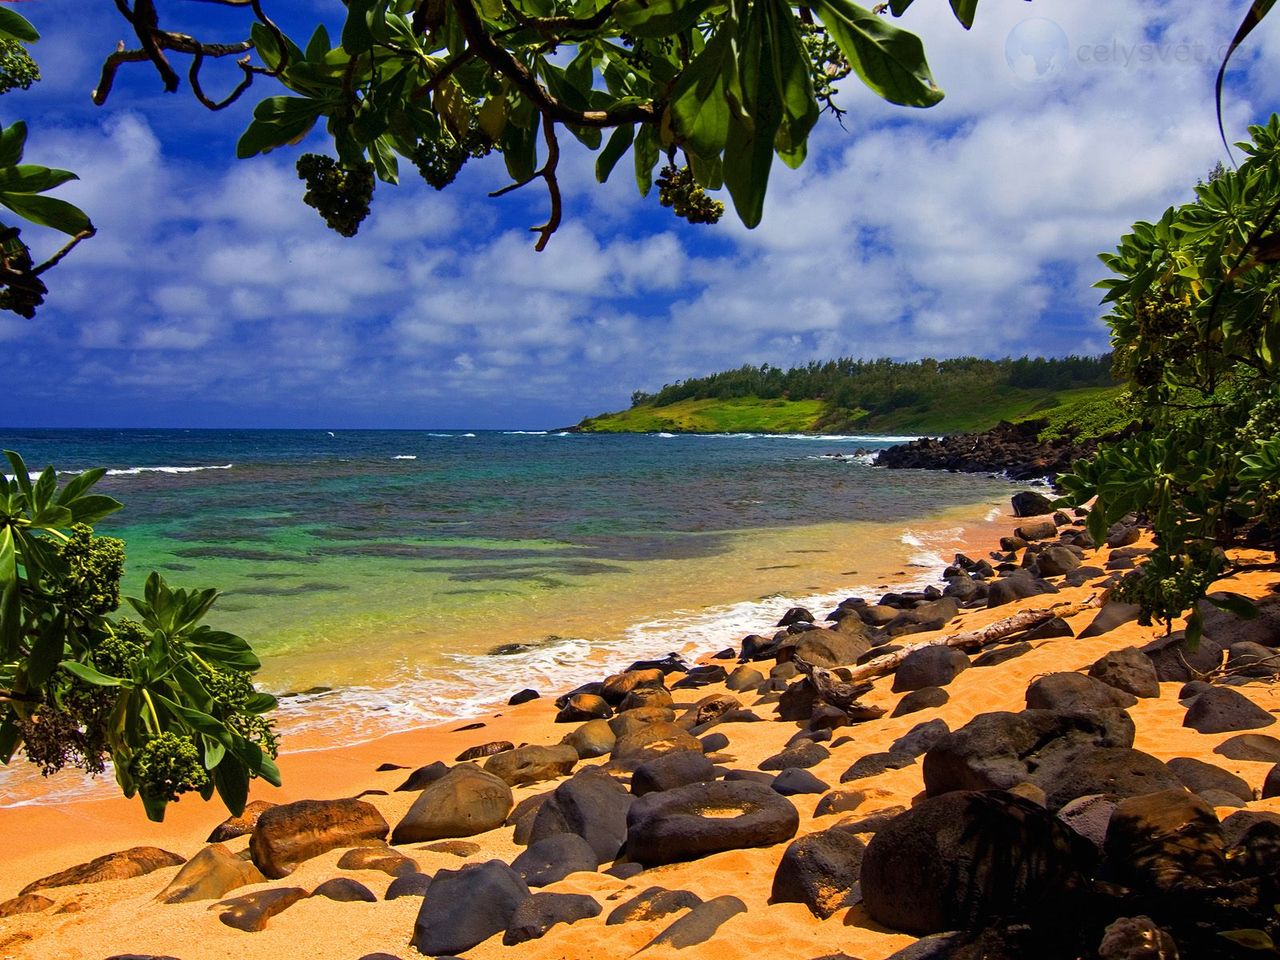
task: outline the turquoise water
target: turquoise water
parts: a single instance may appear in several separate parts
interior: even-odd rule
[[[946,517],[979,515],[1008,496],[1007,484],[984,476],[874,470],[858,452],[886,447],[886,438],[632,435],[619,436],[485,431],[336,431],[0,430],[0,446],[21,451],[31,469],[108,467],[99,488],[127,505],[98,528],[127,541],[126,593],[137,592],[151,568],[179,586],[217,586],[223,594],[210,620],[250,639],[265,659],[261,682],[278,693],[334,688],[285,701],[285,724],[320,724],[336,735],[364,736],[410,723],[483,709],[521,686],[569,682],[587,661],[723,646],[791,598],[847,593],[865,577],[915,578],[941,560],[906,533],[911,528],[951,530]]]

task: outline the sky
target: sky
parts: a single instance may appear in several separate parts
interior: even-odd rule
[[[628,405],[631,392],[748,363],[786,366],[833,358],[1055,355],[1105,352],[1108,338],[1094,283],[1105,275],[1096,254],[1111,250],[1135,219],[1156,219],[1225,156],[1214,117],[1213,74],[1249,0],[1207,4],[1193,0],[984,0],[971,33],[961,29],[944,0],[917,0],[900,23],[921,36],[945,100],[927,111],[885,105],[852,77],[840,84],[844,126],[825,115],[813,134],[807,163],[795,172],[775,162],[762,225],[747,231],[729,212],[717,227],[689,225],[637,191],[626,160],[606,185],[595,183],[592,153],[568,145],[561,165],[566,221],[541,254],[528,228],[546,218],[546,196],[535,185],[497,200],[486,195],[507,182],[500,156],[468,165],[450,188],[437,193],[408,171],[400,186],[378,185],[371,216],[353,240],[334,235],[304,203],[293,164],[302,152],[325,149],[322,136],[251,160],[236,161],[233,148],[258,98],[280,92],[262,81],[235,107],[213,115],[183,91],[166,95],[149,65],[125,66],[105,107],[90,102],[102,61],[128,29],[108,0],[25,0],[20,9],[43,33],[33,52],[46,80],[0,101],[3,123],[24,117],[30,126],[26,161],[77,171],[81,179],[56,192],[88,212],[100,232],[46,277],[52,293],[34,321],[0,314],[0,356],[7,358],[0,426],[548,428]],[[1226,101],[1227,131],[1232,142],[1275,109],[1280,73],[1280,17],[1272,17],[1237,55]],[[160,0],[163,21],[217,41],[243,36],[242,11],[192,0]],[[318,18],[333,20],[338,0],[280,0],[266,5],[301,44]],[[37,250],[50,249],[51,237],[24,231]]]

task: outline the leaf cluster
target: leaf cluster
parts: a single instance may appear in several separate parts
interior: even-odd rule
[[[125,796],[139,795],[150,818],[162,820],[166,805],[185,792],[198,792],[207,800],[216,791],[232,812],[243,810],[252,777],[279,785],[274,730],[264,715],[277,706],[274,698],[253,688],[252,677],[261,665],[246,640],[202,623],[217,597],[215,589],[192,591],[170,587],[157,573],[149,575],[142,598],[127,598],[135,618],[116,617],[125,557],[122,541],[93,535],[92,524],[122,507],[118,501],[91,491],[105,471],[97,469],[78,474],[60,487],[53,467],[33,479],[20,455],[6,451],[13,477],[0,478],[0,761],[8,763],[20,749],[47,774],[71,765],[98,774],[109,757]]]

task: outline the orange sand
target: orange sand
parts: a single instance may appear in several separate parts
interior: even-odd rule
[[[408,943],[420,900],[412,897],[374,903],[337,903],[321,898],[304,900],[272,919],[266,931],[249,934],[222,925],[208,902],[158,906],[153,899],[177,871],[171,868],[132,880],[45,890],[59,905],[44,913],[0,919],[0,958],[98,960],[116,953],[166,954],[188,960],[217,958],[351,960],[376,951],[416,959]],[[589,960],[630,957],[675,918],[605,927],[604,920],[614,905],[651,885],[692,890],[705,899],[730,893],[747,903],[748,911],[727,921],[709,942],[678,952],[686,960],[762,955],[800,960],[840,951],[869,960],[881,960],[914,940],[872,924],[860,907],[845,909],[821,922],[801,904],[767,904],[771,883],[783,846],[718,854],[697,861],[651,869],[628,882],[597,874],[578,873],[544,890],[592,894],[605,909],[599,918],[555,927],[542,939],[504,949],[500,934],[466,954],[478,960]],[[0,901],[38,877],[104,853],[135,845],[158,845],[190,857],[199,851],[208,832],[222,818],[216,806],[185,802],[174,806],[165,825],[147,824],[136,801],[110,800],[0,810]],[[384,738],[352,748],[298,750],[281,758],[286,788],[257,790],[253,796],[274,801],[351,796],[367,789],[394,790],[406,771],[374,772],[380,762],[419,766],[493,739],[553,744],[573,727],[554,724],[551,696],[485,718],[481,730],[454,732],[463,722]],[[809,772],[837,787],[841,773],[862,755],[881,750],[921,721],[941,716],[954,730],[982,711],[1022,709],[1025,688],[1039,674],[1085,667],[1109,650],[1144,644],[1160,632],[1130,623],[1102,637],[1085,640],[1066,638],[1037,642],[1033,651],[996,667],[964,671],[948,688],[950,700],[944,707],[839,730],[854,739]],[[1230,734],[1203,735],[1180,726],[1185,712],[1176,699],[1178,684],[1165,684],[1160,699],[1141,700],[1130,712],[1137,726],[1136,747],[1164,760],[1183,755],[1213,762],[1259,787],[1270,765],[1226,760],[1211,751]],[[729,739],[730,766],[749,769],[779,750],[800,725],[768,722],[717,726]],[[890,806],[909,805],[922,789],[920,763],[852,784],[868,797],[852,815],[858,819]],[[285,881],[237,889],[230,897],[277,885],[312,887],[337,875],[351,876],[382,896],[391,878],[375,871],[337,871],[338,850],[305,863]],[[1023,609],[1087,598],[1093,591],[1086,587],[988,610],[965,612],[946,632],[978,627]],[[467,860],[512,859],[519,851],[505,827],[472,839],[482,850]],[[1218,586],[1259,597],[1280,585],[1280,574],[1254,571]],[[831,827],[849,813],[813,819],[819,795],[792,797],[801,813],[800,833]],[[463,859],[406,845],[400,848],[428,873],[462,864]],[[367,796],[393,826],[417,795]],[[1238,688],[1265,708],[1280,713],[1280,689],[1263,683]],[[995,534],[1012,525],[1007,517],[998,528],[984,529],[969,555],[984,556]],[[717,685],[677,693],[677,707],[725,690]],[[866,699],[890,707],[898,698],[885,678]],[[516,800],[550,789],[541,784],[515,789]],[[1077,633],[1093,618],[1091,610],[1070,621]],[[1280,812],[1279,798],[1247,805]],[[677,952],[654,948],[645,956],[665,960]],[[247,837],[228,843],[235,852],[247,847]],[[753,706],[755,694],[745,694],[744,706]],[[771,705],[756,711],[771,719]]]

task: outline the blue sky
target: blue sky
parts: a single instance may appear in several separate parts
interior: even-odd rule
[[[210,115],[186,91],[166,96],[149,66],[125,68],[105,108],[90,103],[101,62],[127,27],[107,0],[28,0],[20,8],[45,34],[34,50],[47,79],[0,102],[4,123],[25,117],[32,128],[26,160],[76,170],[83,178],[58,192],[88,211],[101,232],[48,277],[53,293],[35,321],[0,316],[0,348],[8,358],[1,426],[549,427],[627,405],[631,391],[750,362],[784,366],[837,356],[896,357],[1102,352],[1107,340],[1092,284],[1102,275],[1097,259],[1136,218],[1156,218],[1223,155],[1213,114],[1212,83],[1219,56],[1248,2],[984,2],[972,33],[960,29],[943,0],[918,0],[903,23],[921,34],[947,100],[927,112],[886,106],[851,78],[840,87],[846,129],[824,117],[799,172],[776,163],[763,225],[748,232],[729,215],[717,228],[690,226],[637,193],[625,161],[607,185],[596,185],[586,149],[569,149],[562,165],[567,220],[544,254],[535,253],[527,228],[545,218],[545,197],[535,186],[495,201],[485,195],[505,182],[500,157],[469,165],[453,186],[438,194],[409,174],[401,187],[378,186],[372,216],[353,240],[332,234],[302,201],[293,163],[312,143],[237,162],[233,146],[257,99],[274,92],[263,82],[233,109]],[[1276,104],[1280,20],[1272,18],[1239,56],[1226,111],[1232,140]],[[218,40],[242,35],[237,10],[186,0],[167,0],[169,24]],[[269,5],[301,43],[317,18],[333,18],[338,0],[293,0]],[[1062,54],[1047,78],[1007,55],[1053,48]]]

